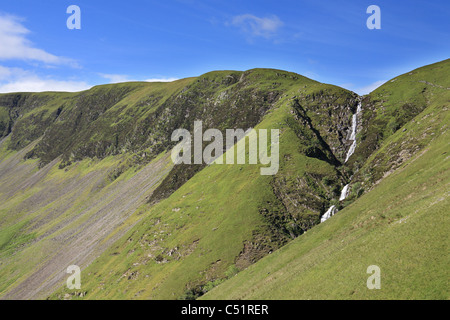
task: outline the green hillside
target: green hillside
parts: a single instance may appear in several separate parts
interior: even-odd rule
[[[210,299],[449,299],[449,263],[448,216],[450,172],[449,168],[450,82],[449,75],[450,63],[446,61],[418,69],[389,81],[363,99],[363,127],[357,139],[360,144],[348,164],[355,172],[350,188],[353,189],[343,205],[350,204],[330,219],[216,288],[203,298]],[[366,286],[368,265],[379,265],[382,276],[382,290],[369,290]],[[379,140],[371,140],[370,136],[377,130]],[[367,153],[370,148],[376,150],[367,158]],[[364,189],[366,194],[354,201]],[[367,109],[374,113],[368,115]],[[376,142],[376,146],[369,145]]]
[[[449,148],[448,115],[435,111],[434,115],[444,116],[447,124],[442,126],[443,134],[431,142],[424,151],[411,159],[369,192],[328,220],[245,270],[211,291],[202,298],[211,299],[449,299],[449,248],[448,227],[450,222],[448,213],[450,176],[449,165]],[[378,265],[381,271],[381,289],[369,290],[365,284],[369,276],[366,272],[369,265]],[[427,115],[421,115],[416,119],[422,119]]]
[[[370,94],[362,97],[342,88],[317,82],[294,73],[270,69],[254,69],[246,71],[218,71],[169,83],[128,83],[100,86],[78,93],[17,93],[0,95],[0,297],[4,299],[155,299],[238,298],[288,299],[307,298],[447,298],[447,233],[445,207],[448,202],[448,119],[450,59],[394,78]],[[203,120],[203,131],[209,128],[280,129],[279,171],[273,176],[260,175],[260,165],[241,164],[173,165],[169,156],[175,144],[170,138],[174,129],[183,128],[192,132],[195,120]],[[380,265],[383,290],[369,290],[365,287],[366,267],[372,264]],[[66,268],[73,264],[82,267],[82,289],[70,290],[65,287]],[[363,109],[358,116],[355,153],[345,162],[351,144],[352,118],[360,103]],[[320,219],[332,204],[340,211],[322,224]],[[349,195],[339,202],[342,188],[349,184]]]
[[[173,298],[194,295],[210,282],[224,279],[229,269],[237,272],[317,224],[328,202],[337,195],[344,179],[334,165],[339,162],[331,149],[344,151],[344,143],[335,139],[328,145],[313,126],[321,122],[306,114],[293,117],[293,102],[314,100],[317,107],[333,105],[338,108],[335,114],[325,107],[321,112],[334,115],[326,121],[347,122],[356,101],[355,94],[337,87],[321,84],[298,75],[278,70],[257,69],[244,72],[223,71],[165,84],[131,83],[96,87],[88,91],[74,94],[49,93],[35,94],[9,94],[0,96],[3,105],[8,106],[12,128],[2,141],[2,209],[4,237],[1,286],[5,298],[43,298],[65,277],[64,269],[71,264],[90,265],[93,259],[109,247],[109,251],[100,256],[91,268],[113,263],[114,267],[107,275],[113,283],[133,266],[144,277],[142,269],[157,270],[148,280],[161,290],[155,297]],[[248,129],[258,124],[262,128],[282,128],[281,165],[278,178],[260,176],[256,166],[209,166],[195,176],[204,166],[170,165],[168,156],[174,143],[169,141],[171,132],[178,128],[192,129],[195,119],[203,119],[205,127]],[[116,296],[133,297],[141,288],[124,295],[120,285],[98,293],[100,280],[88,278],[100,270],[94,269],[83,273],[84,284],[90,283],[87,297]],[[152,251],[141,252],[142,240],[129,235],[155,236],[154,224],[162,238],[145,240],[152,244]],[[175,258],[171,249],[191,251],[196,247],[195,254],[180,258],[175,263],[161,263]],[[204,250],[217,253],[205,255],[201,263],[192,258]],[[210,241],[208,237],[219,238],[228,236],[230,243]],[[202,200],[206,208],[199,209],[191,203]],[[205,229],[204,218],[212,219],[211,228]],[[300,193],[294,191],[300,186],[311,186]],[[210,268],[218,260],[223,261],[220,268]],[[162,92],[166,95],[155,100],[154,92]],[[143,253],[150,263],[139,262]],[[250,248],[238,259],[243,246]],[[300,123],[307,120],[310,126],[304,129]],[[173,277],[164,278],[176,266]],[[186,278],[176,282],[179,272]],[[214,185],[205,183],[214,176]],[[152,181],[142,189],[145,179]],[[265,244],[252,247],[261,241]],[[115,245],[110,244],[122,237]]]
[[[52,298],[63,298],[67,293],[77,298],[80,293],[87,299],[193,299],[291,240],[317,224],[330,200],[337,196],[343,178],[325,155],[333,156],[328,145],[321,145],[312,128],[301,128],[308,139],[294,130],[300,122],[292,116],[292,108],[299,96],[304,100],[314,95],[325,103],[338,94],[344,110],[345,103],[354,104],[354,94],[333,86],[314,84],[310,87],[296,83],[286,89],[286,94],[255,128],[278,128],[282,133],[280,139],[280,170],[276,177],[260,175],[259,166],[251,165],[210,165],[196,174],[169,197],[153,206],[149,204],[141,209],[146,216],[120,240],[84,270],[86,284],[81,292],[74,293],[64,289],[53,295]],[[313,151],[325,159],[311,157]],[[331,182],[323,183],[325,177]]]

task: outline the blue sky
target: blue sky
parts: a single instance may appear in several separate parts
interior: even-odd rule
[[[77,91],[99,84],[136,80],[149,81],[161,80],[165,81],[199,75],[212,70],[245,70],[258,67],[282,69],[298,73],[319,81],[342,86],[361,94],[367,93],[385,81],[415,68],[449,58],[450,48],[450,0],[429,1],[409,0],[384,1],[378,0],[336,0],[330,1],[308,0],[278,1],[210,0],[147,1],[141,0],[117,1],[91,0],[87,1],[73,0],[20,0],[10,1],[2,0],[0,6],[0,92],[57,90]],[[365,11],[370,4],[381,8],[381,30],[369,30],[365,24],[369,16]],[[65,12],[69,5],[78,5],[81,10],[81,30],[69,30],[65,23],[70,15]]]

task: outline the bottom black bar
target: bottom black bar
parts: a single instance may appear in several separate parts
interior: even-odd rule
[[[433,311],[439,305],[444,308],[445,301],[396,301],[392,300],[386,301],[342,301],[338,300],[328,301],[281,300],[235,301],[170,301],[166,300],[152,301],[109,301],[103,300],[99,301],[0,301],[0,306],[5,313],[7,308],[23,311],[24,305],[29,304],[35,312],[51,310],[53,314],[62,314],[59,312],[67,312],[76,311],[79,320],[83,318],[83,311],[85,307],[88,315],[95,308],[105,316],[110,314],[116,317],[123,312],[130,315],[137,314],[147,314],[149,319],[157,316],[180,319],[293,319],[299,319],[311,316],[324,316],[329,315],[334,317],[340,314],[347,317],[370,315],[381,315],[388,311],[392,315],[397,310],[403,317],[408,314],[414,315],[418,310],[423,311],[427,304],[433,304]]]

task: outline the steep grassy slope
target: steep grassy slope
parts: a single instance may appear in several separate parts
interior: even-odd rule
[[[139,131],[143,121],[151,117],[168,98],[180,92],[193,79],[184,79],[170,83],[129,83],[99,86],[79,93],[39,93],[35,94],[23,93],[0,95],[0,104],[3,110],[8,110],[9,117],[8,124],[9,129],[4,132],[5,136],[11,133],[9,148],[15,150],[19,150],[38,138],[42,140],[27,154],[27,158],[39,158],[41,167],[58,157],[62,157],[64,164],[87,158],[103,158],[110,155],[115,155],[130,151],[146,151],[153,157],[162,151],[151,153],[147,151],[143,141],[138,141]]]
[[[223,296],[237,296],[232,289],[235,278],[259,287],[248,274],[252,264],[262,265],[285,250],[290,252],[277,268],[285,268],[283,261],[302,259],[308,267],[309,251],[318,265],[328,256],[337,265],[342,265],[343,255],[333,250],[337,248],[351,257],[356,252],[366,253],[365,241],[370,242],[382,232],[394,237],[386,231],[397,217],[414,206],[430,205],[429,199],[414,196],[418,187],[427,180],[448,183],[444,164],[427,168],[420,159],[447,147],[441,135],[447,134],[449,96],[447,71],[450,64],[449,59],[396,78],[368,96],[362,97],[341,88],[316,82],[296,74],[278,70],[221,71],[165,84],[131,83],[101,86],[80,93],[0,94],[0,122],[4,129],[0,147],[0,249],[0,293],[3,298],[16,298],[89,299],[125,298],[134,299],[196,299],[222,282]],[[168,156],[175,142],[169,141],[172,131],[182,127],[192,132],[194,120],[203,120],[203,128],[280,129],[280,168],[275,176],[261,176],[258,165],[172,165]],[[82,289],[74,291],[63,287],[51,294],[56,285],[64,285],[66,267],[72,263],[82,266]],[[350,140],[352,116],[362,101],[362,120],[358,124],[357,148],[350,160],[344,164]],[[404,208],[397,203],[395,188],[403,178],[412,180]],[[331,204],[340,209],[337,216],[317,227],[321,217]],[[442,221],[440,205],[447,200],[447,195],[438,184],[442,200],[436,202],[436,220]],[[341,189],[350,182],[351,194],[345,201],[338,201]],[[443,223],[436,235],[436,246],[444,245],[442,238],[445,228]],[[439,266],[444,261],[434,253],[438,249],[427,243],[431,255]],[[299,249],[300,255],[282,247],[294,240],[296,244],[286,246]],[[415,177],[410,168],[422,169],[423,175]],[[321,241],[340,236],[344,242]],[[269,291],[254,289],[266,298]],[[428,150],[415,161],[410,161],[423,150]],[[315,277],[323,282],[323,269]],[[383,201],[378,200],[376,190],[385,197]],[[359,203],[370,209],[359,211]],[[353,285],[355,279],[350,276],[346,281]],[[420,209],[416,219],[424,219]],[[399,262],[397,266],[402,271],[405,265]],[[375,249],[374,258],[382,254]],[[353,200],[372,190],[352,204]],[[263,279],[267,274],[254,278]]]
[[[118,298],[123,299],[192,299],[202,294],[228,277],[243,269],[317,224],[331,198],[336,197],[341,185],[341,176],[334,166],[324,159],[304,153],[313,148],[324,155],[330,148],[326,145],[317,144],[298,135],[292,128],[297,121],[294,115],[294,107],[298,102],[298,97],[306,97],[312,94],[325,101],[327,96],[340,97],[342,105],[334,100],[327,100],[338,110],[352,111],[345,103],[353,105],[355,96],[347,91],[331,86],[315,84],[309,88],[302,84],[294,83],[286,92],[284,97],[256,128],[280,128],[280,172],[274,177],[260,175],[259,166],[251,165],[211,165],[199,172],[170,196],[154,206],[148,204],[144,219],[86,269],[83,273],[86,285],[80,291],[74,292],[63,288],[51,297],[56,298],[70,297],[92,299]],[[303,129],[305,134],[318,137],[312,125]],[[334,183],[322,183],[325,176]]]
[[[415,118],[409,129],[416,130],[419,141],[428,126],[438,123],[434,137],[422,151],[403,164],[387,178],[383,180],[372,190],[328,220],[298,238],[279,250],[269,255],[211,291],[202,298],[209,299],[449,299],[449,241],[448,236],[450,219],[448,214],[450,182],[449,157],[450,141],[448,104],[445,108],[437,107],[427,109]],[[381,290],[369,290],[366,286],[367,275],[366,270],[369,265],[378,265],[381,270]],[[397,132],[385,148],[402,138],[403,132]],[[416,123],[423,123],[425,127],[411,127]]]
[[[350,186],[350,196],[346,199],[350,202],[365,191],[369,191],[376,184],[391,173],[407,160],[425,148],[434,137],[440,133],[439,129],[443,122],[443,118],[434,117],[435,113],[448,108],[450,104],[450,59],[422,67],[392,79],[367,96],[362,98],[362,119],[358,122],[357,147],[355,152],[346,164],[346,169],[349,175],[353,175]],[[425,110],[425,119],[431,117],[434,121],[419,121],[415,117]]]
[[[240,270],[317,224],[329,201],[336,196],[345,179],[334,166],[341,156],[332,152],[344,148],[345,140],[331,139],[329,145],[315,128],[320,122],[315,109],[296,114],[296,108],[304,101],[314,100],[317,107],[327,105],[326,114],[332,116],[329,121],[344,124],[334,133],[343,137],[350,124],[345,124],[356,103],[356,95],[343,89],[319,83],[295,74],[277,70],[257,69],[244,72],[221,71],[168,84],[133,83],[102,86],[77,94],[12,94],[0,96],[3,106],[7,106],[12,128],[2,144],[3,171],[2,238],[4,253],[1,259],[2,285],[1,290],[4,298],[29,298],[44,297],[51,287],[65,278],[65,269],[70,263],[84,267],[130,227],[142,220],[92,265],[83,275],[88,297],[155,297],[174,298],[197,296],[215,281],[221,281],[228,273]],[[192,129],[194,120],[202,119],[205,127],[247,129],[260,123],[265,115],[261,128],[278,128],[282,130],[281,165],[277,178],[260,176],[257,166],[210,166],[183,186],[183,184],[204,166],[171,166],[159,160],[168,155],[173,144],[170,140],[171,132],[178,128]],[[156,290],[142,291],[141,285],[146,284]],[[205,219],[211,219],[211,228],[205,228]],[[116,284],[125,273],[127,282]],[[143,188],[140,183],[152,182]],[[150,253],[143,249],[150,244]],[[202,201],[205,208],[195,204]],[[101,290],[105,281],[108,287]]]
[[[51,292],[53,286],[64,278],[64,270],[70,264],[86,265],[138,220],[137,208],[144,203],[157,184],[161,182],[172,166],[169,155],[163,155],[152,162],[138,172],[130,169],[112,183],[107,175],[122,159],[109,157],[101,161],[87,159],[72,165],[63,170],[58,168],[58,159],[38,170],[37,161],[23,160],[23,156],[31,148],[25,148],[0,163],[0,200],[1,233],[0,240],[0,291],[9,298],[21,299],[35,297],[43,292]]]
[[[346,207],[335,216],[259,262],[217,288],[204,297],[211,299],[318,299],[429,298],[448,299],[448,215],[446,210],[448,206],[449,174],[448,153],[449,147],[450,61],[445,61],[423,67],[393,79],[362,99],[362,119],[358,126],[357,149],[342,171],[351,175],[350,194],[339,206]],[[366,268],[373,264],[378,265],[382,272],[382,290],[368,290],[366,286]]]

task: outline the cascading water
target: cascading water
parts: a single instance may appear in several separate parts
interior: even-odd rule
[[[351,132],[349,140],[353,141],[347,153],[345,161],[346,163],[348,160],[354,152],[356,148],[356,137],[357,131],[358,119],[362,110],[361,102],[359,102],[356,113],[352,117],[352,123]],[[332,205],[325,213],[321,218],[321,222],[325,221],[335,214],[338,210],[335,205]],[[342,190],[340,195],[339,202],[345,200],[348,195],[349,189],[349,184],[346,184]]]
[[[349,140],[351,140],[353,141],[347,153],[346,158],[344,162],[347,162],[350,157],[354,152],[356,148],[356,138],[357,124],[358,118],[361,112],[362,107],[361,106],[361,102],[359,102],[356,113],[352,115],[352,121],[351,134]]]
[[[349,184],[348,184],[342,189],[341,194],[339,200],[340,201],[346,200],[344,199],[346,198],[348,194],[348,190]]]
[[[336,205],[332,205],[327,211],[321,218],[321,222],[323,222],[329,218],[333,215],[338,211],[336,207],[334,206]]]

